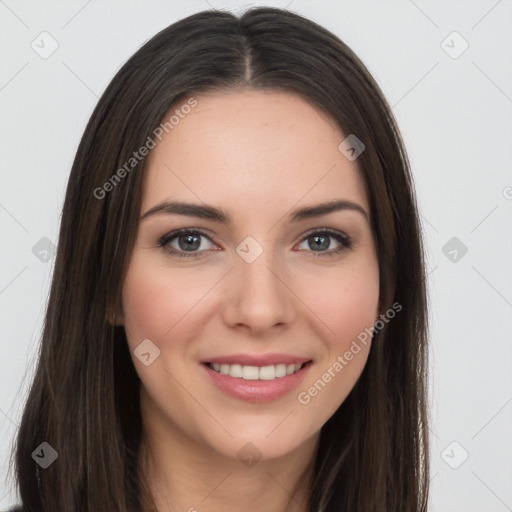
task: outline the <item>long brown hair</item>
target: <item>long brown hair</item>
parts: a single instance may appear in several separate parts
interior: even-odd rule
[[[123,327],[111,328],[107,315],[120,304],[120,292],[137,231],[145,157],[135,164],[120,181],[104,186],[153,135],[169,108],[202,91],[240,88],[271,89],[297,93],[331,116],[346,135],[355,134],[367,147],[357,160],[366,183],[380,268],[380,300],[382,312],[396,302],[403,310],[375,334],[367,363],[350,395],[322,428],[314,469],[310,511],[363,512],[384,511],[419,512],[427,509],[429,474],[427,424],[427,311],[422,243],[408,159],[392,113],[380,89],[364,65],[346,45],[326,29],[292,12],[273,8],[253,8],[239,17],[227,12],[211,10],[194,14],[164,29],[141,47],[116,74],[93,112],[80,143],[69,178],[62,216],[56,261],[36,371],[25,407],[13,454],[16,482],[25,511],[52,512],[142,511],[145,486],[137,465],[142,433],[139,400],[140,381],[131,360]],[[58,451],[58,459],[46,469],[41,469],[30,455],[44,441]]]

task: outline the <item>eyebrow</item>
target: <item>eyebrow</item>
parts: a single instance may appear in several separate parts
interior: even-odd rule
[[[163,201],[153,207],[141,216],[141,220],[157,214],[174,214],[190,216],[212,220],[225,224],[231,224],[232,220],[231,216],[220,209],[206,204],[202,205],[178,201]],[[288,222],[295,222],[311,218],[315,218],[338,211],[355,211],[363,215],[365,219],[369,222],[369,218],[365,209],[357,203],[345,200],[335,200],[332,201],[304,207],[292,211],[287,217]]]

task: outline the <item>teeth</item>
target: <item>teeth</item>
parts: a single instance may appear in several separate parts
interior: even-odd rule
[[[275,376],[279,378],[287,375],[287,365],[285,364],[279,364],[275,366]],[[290,365],[290,369],[292,374],[295,370],[295,365]]]
[[[255,366],[243,366],[241,367],[242,373],[242,378],[246,380],[255,380],[259,378],[259,368]],[[230,375],[233,376],[231,373],[230,371]]]
[[[243,377],[243,373],[242,366],[238,364],[235,364],[231,365],[227,365],[229,368],[229,376],[237,378],[241,378]],[[223,364],[220,368],[222,369]]]
[[[291,364],[287,365],[283,363],[275,365],[271,365],[262,367],[252,366],[244,366],[239,364],[227,365],[229,364],[210,363],[209,366],[213,370],[222,374],[237,378],[242,378],[246,380],[271,380],[293,374],[299,370],[304,365],[300,364]]]

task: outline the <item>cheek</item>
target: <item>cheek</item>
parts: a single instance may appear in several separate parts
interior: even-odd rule
[[[190,286],[191,278],[176,272],[170,272],[164,268],[159,268],[144,261],[144,256],[134,255],[123,286],[123,314],[125,327],[129,341],[135,342],[139,339],[149,338],[157,345],[172,336],[172,332],[175,327],[181,329],[187,321],[187,315],[199,302],[211,286],[208,279],[204,280],[198,279],[194,280],[194,286]]]
[[[378,278],[376,283],[366,280],[362,282],[355,280],[346,284],[340,291],[338,295],[326,305],[329,309],[332,328],[335,333],[335,344],[341,348],[350,345],[351,341],[356,338],[364,330],[373,326],[378,316],[379,289]]]
[[[132,344],[140,338],[148,338],[156,343],[165,327],[162,321],[166,316],[166,304],[173,302],[173,291],[167,287],[150,272],[146,272],[137,266],[135,260],[127,273],[123,289],[123,309],[124,323],[128,339]],[[168,330],[171,326],[173,318],[169,318]]]
[[[379,293],[379,277],[378,266],[376,262],[370,265],[350,266],[342,268],[334,274],[318,274],[314,280],[310,281],[310,285],[302,284],[301,296],[310,308],[316,315],[326,334],[324,340],[328,343],[330,350],[335,348],[339,350],[348,345],[364,330],[373,326],[378,317]]]
[[[311,375],[298,392],[297,399],[307,423],[307,433],[312,433],[329,419],[345,400],[353,388],[361,374],[367,361],[371,343],[371,331],[364,330],[373,327],[378,317],[379,289],[379,276],[377,263],[362,267],[351,267],[338,274],[335,279],[316,280],[315,292],[309,294],[311,308],[317,315],[322,326],[322,332],[326,333],[323,339],[326,349],[325,357],[319,361]]]

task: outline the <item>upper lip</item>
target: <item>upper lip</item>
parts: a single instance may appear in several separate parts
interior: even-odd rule
[[[240,364],[243,366],[258,366],[260,367],[272,365],[276,365],[281,363],[288,364],[302,364],[310,361],[311,358],[304,357],[287,354],[272,353],[270,354],[233,354],[213,357],[203,360],[202,363],[235,364]]]

